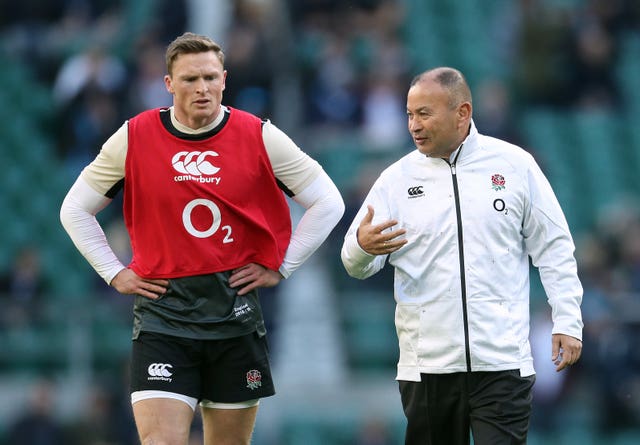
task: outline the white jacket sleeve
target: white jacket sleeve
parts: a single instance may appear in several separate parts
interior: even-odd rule
[[[105,235],[95,216],[100,211],[106,207],[112,200],[95,191],[82,177],[78,177],[63,201],[60,212],[61,223],[79,251],[108,285],[116,274],[125,268],[109,245]]]
[[[537,267],[552,311],[553,328],[552,333],[560,333],[581,339],[583,325],[580,306],[582,301],[583,290],[577,272],[577,265],[574,255],[575,246],[565,217],[558,201],[548,181],[535,161],[528,172],[528,178],[530,201],[529,211],[525,214],[523,229],[527,250],[532,260],[533,265]]]
[[[299,193],[292,198],[297,203],[306,209],[304,213],[296,226],[283,262],[279,271],[286,279],[309,258],[321,245],[342,217],[345,209],[343,200],[337,188],[326,172],[321,171],[315,179]]]
[[[360,223],[367,213],[367,206],[372,205],[374,209],[374,217],[372,223],[377,224],[390,218],[388,211],[388,205],[381,197],[377,190],[380,185],[380,178],[374,185],[362,205],[346,233],[341,251],[341,258],[344,266],[348,274],[353,277],[359,279],[365,279],[373,275],[379,271],[384,267],[388,255],[372,255],[363,250],[358,242],[357,233]]]

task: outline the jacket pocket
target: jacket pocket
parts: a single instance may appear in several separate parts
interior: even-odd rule
[[[398,303],[396,307],[395,316],[395,322],[399,345],[399,358],[398,365],[401,367],[416,367],[418,364],[418,355],[417,346],[419,323],[419,304],[406,304]]]
[[[513,305],[507,300],[496,298],[491,298],[480,301],[473,301],[468,307],[470,324],[471,346],[473,361],[480,365],[492,365],[518,362],[520,357],[521,341],[514,323]]]
[[[435,301],[427,302],[421,306],[419,316],[419,331],[418,348],[421,360],[420,365],[431,369],[435,372],[461,368],[465,366],[464,331],[460,301],[457,297],[444,297]]]

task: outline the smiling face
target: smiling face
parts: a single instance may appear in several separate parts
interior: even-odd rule
[[[220,107],[222,100],[222,94],[225,87],[226,72],[220,59],[213,51],[180,54],[173,62],[171,73],[164,77],[167,90],[174,96],[173,100],[175,116],[179,122],[193,129],[201,128],[211,123],[217,116],[220,111]]]
[[[417,149],[422,153],[428,156],[448,159],[451,153],[456,150],[465,138],[468,132],[471,115],[471,105],[468,101],[457,104],[452,103],[453,99],[451,93],[433,78],[425,77],[410,87],[407,97],[407,105],[408,127]]]

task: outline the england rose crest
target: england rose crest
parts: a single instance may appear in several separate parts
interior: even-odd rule
[[[500,174],[495,174],[491,177],[492,187],[493,189],[497,191],[504,189],[505,189],[505,178]]]
[[[247,387],[253,390],[256,389],[261,386],[261,373],[257,370],[251,370],[246,374],[247,386]]]

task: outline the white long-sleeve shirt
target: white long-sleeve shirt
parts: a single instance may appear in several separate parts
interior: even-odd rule
[[[459,149],[451,155],[450,162],[413,151],[383,171],[366,198],[345,237],[341,255],[346,270],[354,277],[364,279],[376,273],[388,262],[395,268],[394,295],[397,304],[395,318],[400,350],[397,379],[419,382],[421,373],[444,373],[517,369],[525,376],[535,373],[529,340],[529,256],[538,270],[552,310],[553,332],[565,334],[581,339],[583,326],[581,315],[582,286],[578,278],[572,238],[564,215],[550,185],[531,155],[520,148],[497,139],[480,135],[472,123],[470,133]],[[397,228],[406,228],[407,245],[389,255],[371,256],[358,245],[357,228],[367,211],[367,204],[374,207],[374,225],[390,219],[398,220]]]

